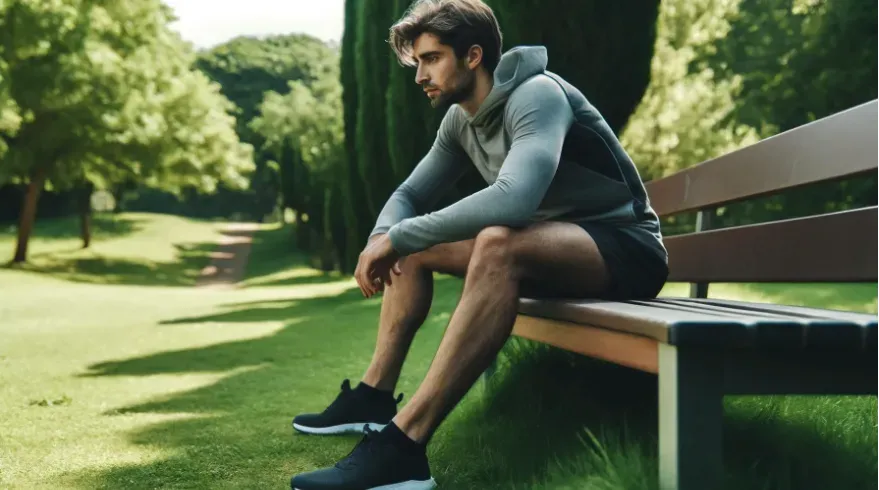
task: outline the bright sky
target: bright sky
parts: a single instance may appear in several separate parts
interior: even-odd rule
[[[273,34],[303,33],[312,35],[320,39],[341,41],[344,23],[344,0],[164,0],[175,12],[178,20],[170,26],[182,34],[183,38],[194,43],[197,48],[210,47],[240,35],[263,36]]]

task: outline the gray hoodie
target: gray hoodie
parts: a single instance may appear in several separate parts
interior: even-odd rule
[[[611,224],[640,241],[651,251],[667,259],[657,216],[650,206],[643,183],[634,164],[599,112],[580,91],[547,69],[547,51],[542,46],[519,46],[504,53],[495,71],[492,90],[472,117],[458,105],[451,106],[442,121],[432,148],[403,183],[397,188],[381,211],[372,234],[387,233],[395,250],[405,256],[441,243],[472,239],[485,227],[499,225],[520,228],[539,221],[598,222]],[[426,213],[466,170],[468,165],[475,165],[489,186],[443,209]]]

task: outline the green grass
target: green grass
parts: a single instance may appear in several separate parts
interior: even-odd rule
[[[109,214],[95,216],[93,222],[93,244],[84,250],[79,235],[78,222],[74,219],[44,220],[36,222],[34,234],[29,246],[28,263],[24,265],[6,266],[72,281],[105,284],[170,286],[193,285],[201,269],[210,262],[209,256],[221,234],[221,224],[166,215],[152,215],[143,213],[128,213],[119,215]],[[16,237],[14,227],[8,226],[0,231],[0,262],[6,262],[2,254],[12,259]]]
[[[79,251],[76,236],[56,231],[72,225],[63,221],[45,223],[33,245],[35,265],[0,271],[0,488],[286,488],[291,474],[330,464],[348,452],[358,438],[294,436],[289,423],[293,414],[320,409],[335,395],[343,378],[358,379],[370,360],[381,298],[363,299],[350,278],[315,272],[288,248],[287,230],[265,226],[256,236],[245,287],[235,290],[188,288],[218,233],[216,224],[158,215],[124,214],[112,219],[128,229],[118,233],[96,233],[95,251]],[[500,370],[490,387],[475,386],[438,432],[428,451],[435,476],[444,489],[656,489],[656,378],[513,338],[501,355]],[[877,397],[778,397],[726,397],[725,444],[729,489],[871,489],[877,478]],[[782,286],[712,285],[711,295],[876,311],[876,284]],[[433,308],[408,357],[399,388],[409,398],[427,370],[461,290],[460,280],[438,276]],[[0,234],[0,253],[12,254],[12,238]],[[685,285],[672,284],[663,294],[685,294]],[[82,267],[86,258],[105,265],[95,270]],[[206,252],[191,255],[187,246]]]

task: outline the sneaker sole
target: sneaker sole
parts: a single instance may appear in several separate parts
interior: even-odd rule
[[[364,433],[365,427],[369,427],[370,429],[380,431],[385,427],[385,424],[369,423],[359,423],[341,424],[333,426],[323,427],[312,427],[304,426],[293,422],[294,429],[303,433],[324,435],[331,434],[358,433]]]
[[[432,478],[425,481],[419,481],[415,480],[376,487],[372,487],[366,490],[432,490],[437,488],[436,481]],[[301,489],[295,488],[292,490],[299,490]]]

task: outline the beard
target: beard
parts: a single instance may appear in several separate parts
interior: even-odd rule
[[[471,96],[474,91],[476,78],[475,72],[466,68],[457,71],[455,75],[455,79],[451,89],[447,91],[440,90],[439,95],[430,101],[431,107],[442,110],[446,110],[454,104],[462,102]]]

